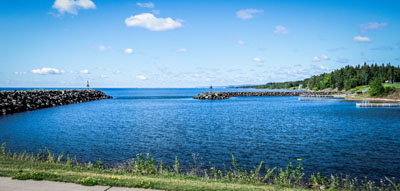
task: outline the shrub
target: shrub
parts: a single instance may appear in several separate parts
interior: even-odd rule
[[[175,158],[174,170],[176,174],[179,174],[180,168],[180,166],[177,156]]]
[[[371,80],[370,85],[369,83],[368,94],[371,96],[380,96],[384,95],[385,91],[385,89],[383,85],[381,84],[381,80],[376,78],[376,79]]]
[[[6,143],[2,143],[1,148],[1,155],[0,155],[2,158],[6,157]]]

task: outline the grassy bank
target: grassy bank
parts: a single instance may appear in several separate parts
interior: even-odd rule
[[[383,101],[385,100],[391,102],[400,100],[400,84],[395,84],[383,83],[381,89],[380,95],[371,95],[371,86],[369,86],[368,93],[366,94],[361,92],[365,91],[365,86],[358,86],[354,88],[349,90],[349,92],[356,93],[358,94],[356,95],[347,96],[347,98],[352,99],[361,99],[359,100],[368,99],[376,99],[376,101]]]
[[[232,155],[232,168],[228,170],[219,170],[214,167],[207,169],[199,169],[195,168],[186,170],[180,169],[179,160],[175,157],[175,164],[171,166],[167,166],[160,162],[156,162],[148,155],[143,155],[139,154],[131,160],[111,167],[104,167],[100,160],[94,163],[79,163],[76,158],[72,158],[62,155],[56,156],[47,149],[43,152],[33,153],[29,154],[25,152],[21,153],[13,153],[6,148],[4,143],[1,148],[0,159],[0,176],[6,176],[21,180],[31,179],[38,180],[46,180],[76,183],[89,186],[99,185],[125,187],[148,188],[164,190],[285,190],[289,191],[300,190],[326,189],[335,190],[400,190],[400,184],[396,184],[393,179],[386,178],[379,183],[379,185],[372,181],[353,179],[346,176],[324,176],[316,173],[309,178],[304,177],[303,169],[301,159],[298,159],[295,163],[291,163],[282,169],[275,168],[266,170],[266,174],[259,171],[264,167],[262,161],[256,169],[249,171],[242,169]]]

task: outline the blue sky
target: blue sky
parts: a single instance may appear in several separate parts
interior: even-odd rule
[[[298,80],[345,66],[363,63],[390,63],[397,66],[400,64],[400,1],[392,1],[310,0],[266,1],[186,1],[80,0],[2,0],[0,4],[0,66],[0,87],[84,87],[89,79],[93,87],[196,87],[214,85],[262,84],[268,82]]]

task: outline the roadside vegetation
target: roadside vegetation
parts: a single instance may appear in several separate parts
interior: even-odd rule
[[[244,170],[232,154],[232,167],[228,170],[224,170],[213,167],[209,169],[199,169],[195,167],[191,169],[181,169],[179,159],[175,157],[175,162],[173,166],[168,166],[159,161],[156,161],[148,155],[138,154],[129,161],[112,166],[106,167],[100,159],[95,162],[81,163],[75,158],[61,154],[56,156],[48,149],[34,153],[14,153],[6,149],[6,145],[4,142],[1,147],[0,160],[0,176],[8,176],[14,179],[23,180],[31,179],[36,180],[45,180],[66,182],[70,182],[88,186],[99,185],[124,187],[147,188],[166,190],[289,190],[355,190],[379,190],[383,191],[396,190],[400,190],[400,184],[396,183],[395,179],[386,177],[378,183],[371,181],[366,178],[361,180],[347,176],[341,176],[335,175],[325,176],[319,173],[313,174],[307,178],[303,172],[303,167],[301,159],[289,164],[284,168],[265,169],[262,161],[254,170]]]

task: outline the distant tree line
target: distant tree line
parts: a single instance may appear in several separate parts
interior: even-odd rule
[[[348,90],[357,86],[364,85],[367,79],[368,84],[374,80],[381,83],[388,81],[391,83],[396,82],[400,82],[400,66],[395,67],[390,64],[384,64],[380,65],[376,64],[368,65],[365,62],[363,65],[351,66],[346,66],[342,68],[335,70],[330,73],[325,73],[318,75],[316,75],[306,79],[298,81],[294,81],[273,83],[268,83],[264,85],[248,86],[244,86],[240,88],[255,88],[278,89],[283,89],[296,88],[300,86],[313,90],[322,90],[328,88],[342,90]]]

